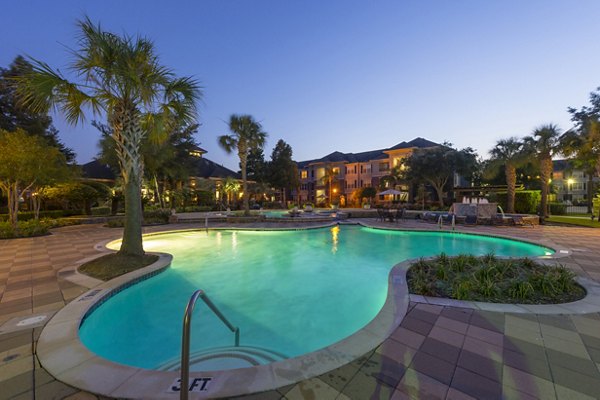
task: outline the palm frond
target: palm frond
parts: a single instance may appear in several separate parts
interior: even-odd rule
[[[237,147],[238,143],[237,139],[229,135],[223,135],[218,137],[218,142],[220,147],[221,147],[228,153],[232,153],[235,148]]]

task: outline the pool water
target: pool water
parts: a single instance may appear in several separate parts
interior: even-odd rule
[[[185,306],[194,290],[202,288],[228,319],[241,330],[240,345],[263,348],[290,358],[328,346],[354,333],[373,319],[383,305],[387,294],[387,278],[391,267],[405,259],[445,253],[451,255],[466,253],[481,255],[492,252],[500,256],[539,256],[552,253],[549,249],[521,242],[491,237],[435,232],[388,231],[354,226],[291,231],[190,231],[144,237],[144,246],[147,251],[161,251],[174,254],[172,265],[164,272],[134,285],[110,298],[89,315],[80,328],[81,341],[94,353],[118,363],[145,368],[156,369],[180,357],[182,319]],[[233,345],[234,336],[200,300],[194,312],[191,345],[192,353]],[[204,365],[200,369],[223,369],[240,367],[236,363]],[[118,248],[119,242],[108,247]]]

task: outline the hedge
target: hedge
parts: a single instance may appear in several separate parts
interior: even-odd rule
[[[549,203],[550,210],[550,214],[553,215],[566,215],[566,211],[567,207],[565,204],[561,203]]]
[[[40,211],[39,218],[58,218],[70,216],[75,215],[82,215],[81,210],[49,210],[45,211]],[[30,211],[25,212],[18,212],[18,221],[26,221],[33,220],[35,216],[34,212]],[[8,214],[0,214],[0,221],[8,221],[9,219]]]
[[[537,214],[539,204],[541,200],[541,192],[538,190],[524,190],[522,191],[517,191],[515,194],[515,212],[525,214]],[[499,192],[495,194],[498,204],[502,206],[505,211],[507,208],[507,192]]]

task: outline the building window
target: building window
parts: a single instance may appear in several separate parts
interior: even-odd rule
[[[389,169],[389,163],[385,162],[383,163],[379,163],[379,171],[388,171]]]
[[[302,170],[301,173],[301,177],[302,179],[306,179],[308,176],[308,171],[304,170]]]

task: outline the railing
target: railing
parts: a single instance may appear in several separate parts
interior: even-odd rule
[[[181,375],[180,398],[182,400],[186,400],[188,399],[190,356],[190,345],[191,323],[192,316],[195,305],[198,298],[201,298],[205,303],[215,314],[235,335],[235,347],[239,346],[240,331],[238,327],[233,326],[209,298],[203,290],[196,290],[191,297],[186,307],[183,322],[182,343],[181,366],[180,371]]]

